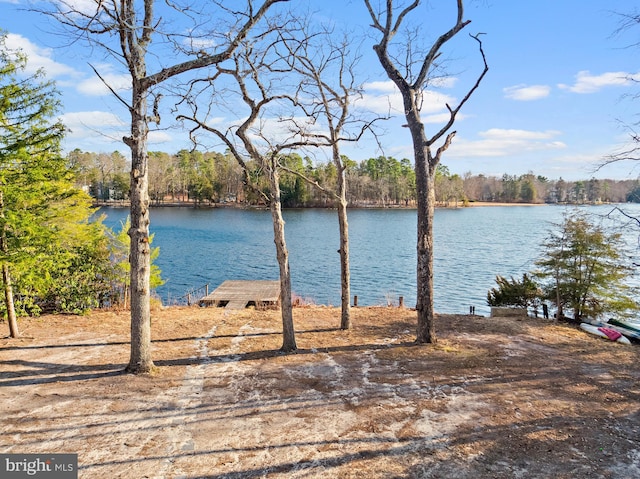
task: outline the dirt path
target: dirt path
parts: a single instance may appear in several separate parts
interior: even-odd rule
[[[278,312],[249,311],[229,313],[219,309],[171,308],[153,313],[154,359],[160,371],[152,376],[137,377],[120,373],[128,360],[128,315],[100,312],[84,318],[57,316],[23,321],[24,339],[0,341],[0,453],[78,452],[81,478],[479,478],[551,477],[610,478],[640,477],[640,372],[638,368],[638,345],[625,346],[594,338],[570,327],[543,322],[442,315],[439,320],[440,341],[434,346],[413,345],[414,312],[387,308],[355,309],[353,331],[338,331],[339,311],[327,307],[295,309],[299,352],[281,355]]]

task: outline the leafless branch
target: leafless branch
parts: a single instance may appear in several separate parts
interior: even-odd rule
[[[447,135],[447,137],[443,145],[438,148],[435,156],[435,160],[436,164],[440,162],[441,156],[449,147],[450,146],[452,141],[456,134],[456,130]]]
[[[117,100],[121,102],[128,110],[131,108],[130,104],[118,94],[93,65],[93,64],[89,63],[90,68],[91,68],[105,86],[114,96]]]
[[[440,130],[427,141],[427,145],[429,146],[439,139],[452,127],[455,122],[456,117],[460,110],[478,88],[489,69],[483,47],[482,42],[479,37],[483,33],[478,33],[477,35],[469,35],[478,42],[480,52],[483,62],[484,67],[473,86],[468,90],[466,94],[454,110],[447,104],[446,106],[450,114],[449,120],[447,122]]]
[[[619,207],[615,206],[606,216],[611,218],[612,213],[617,212],[636,223],[639,228],[640,226],[640,218],[633,216],[629,214]]]
[[[224,50],[214,54],[210,54],[203,52],[198,58],[165,68],[160,71],[145,78],[144,82],[144,86],[148,87],[162,82],[167,79],[188,71],[222,63],[231,57],[233,53],[246,38],[249,32],[266,13],[269,8],[276,3],[285,2],[289,0],[265,0],[261,7],[255,13],[250,5],[250,11],[247,19],[236,35],[228,44]]]
[[[448,31],[440,36],[433,44],[428,53],[425,57],[420,71],[412,85],[415,90],[419,90],[422,89],[428,77],[434,62],[438,57],[444,44],[449,41],[465,27],[471,22],[470,20],[464,21],[463,16],[464,12],[463,7],[463,0],[457,0],[457,17],[456,24]]]

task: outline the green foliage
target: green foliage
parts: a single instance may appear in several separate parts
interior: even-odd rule
[[[487,295],[487,302],[489,306],[522,307],[537,307],[540,303],[541,292],[537,284],[525,273],[520,280],[514,279],[513,277],[509,280],[501,276],[496,277],[497,288],[492,288]]]
[[[415,199],[415,172],[412,165],[408,159],[398,160],[392,157],[379,156],[362,161],[359,166],[359,178],[350,177],[349,181],[352,190],[359,190],[359,196],[367,198],[375,198],[385,203],[389,202],[397,204],[406,203],[410,200]],[[368,178],[369,182],[363,182],[364,178]],[[354,198],[352,202],[357,202],[359,198]]]
[[[0,262],[7,266],[11,274],[15,310],[21,314],[37,314],[42,311],[81,312],[98,305],[108,285],[104,280],[109,274],[108,249],[101,221],[89,222],[92,213],[90,197],[75,187],[75,178],[60,153],[60,142],[64,133],[64,126],[53,119],[58,109],[57,93],[52,83],[43,80],[41,71],[31,76],[25,76],[26,57],[19,52],[7,50],[4,36],[0,36]],[[4,312],[10,307],[5,296],[0,309]]]
[[[595,318],[611,312],[622,314],[638,309],[638,305],[631,295],[630,289],[624,282],[633,270],[625,263],[620,233],[608,233],[602,226],[592,223],[584,213],[576,212],[565,217],[564,221],[548,238],[543,244],[544,256],[536,262],[538,269],[536,276],[544,282],[543,288],[547,298],[556,303],[561,317],[565,307],[572,311],[574,320],[579,321],[587,317]]]
[[[130,265],[129,261],[130,239],[128,232],[131,226],[129,216],[125,221],[121,222],[121,227],[119,231],[110,233],[111,239],[109,244],[111,263],[113,267],[113,274],[111,277],[110,291],[111,289],[110,304],[115,305],[127,305],[130,298]],[[150,283],[151,289],[155,289],[164,284],[165,282],[161,277],[161,271],[155,262],[160,253],[160,247],[151,248],[151,260]],[[148,243],[152,244],[154,235],[150,235]]]
[[[109,259],[109,253],[107,237],[105,233],[106,229],[100,220],[91,222],[71,223],[74,227],[75,238],[67,244],[55,245],[49,252],[48,256],[57,258],[50,270],[51,286],[44,291],[40,299],[40,303],[45,310],[80,314],[92,309],[105,305],[108,301],[111,293],[110,280],[113,274]]]
[[[463,180],[459,175],[450,173],[449,168],[442,164],[439,164],[436,169],[435,177],[434,181],[436,202],[441,205],[448,206],[451,204],[457,204],[458,201],[465,201],[466,198],[464,193]]]
[[[295,173],[305,174],[306,170],[303,158],[297,153],[279,156],[279,164],[284,168],[281,172],[279,178],[279,183],[282,207],[297,207],[304,206],[308,200],[309,194],[309,190],[307,182]],[[315,180],[322,184],[325,182],[321,179],[316,174]]]
[[[110,293],[110,278],[112,274],[107,238],[101,219],[89,221],[93,211],[90,206],[90,197],[75,189],[74,195],[49,204],[48,219],[36,228],[23,229],[21,237],[22,244],[13,242],[11,267],[13,272],[16,309],[22,314],[34,315],[43,312],[62,312],[79,314],[103,304]],[[22,215],[35,219],[29,210],[21,210]]]
[[[440,163],[435,172],[436,201],[441,204],[471,201],[502,201],[536,203],[577,203],[586,201],[590,203],[640,201],[640,189],[636,180],[623,180],[609,181],[592,179],[583,183],[553,180],[530,173],[518,176],[505,175],[500,177],[467,174],[462,175],[452,174],[446,166]],[[189,201],[196,205],[220,202],[237,202],[251,204],[264,204],[264,198],[249,186],[237,161],[230,153],[201,152],[181,150],[176,154],[154,151],[149,153],[149,194],[154,203]],[[350,205],[411,205],[415,200],[415,172],[411,161],[405,158],[399,161],[391,157],[379,157],[357,162],[343,156],[348,185],[347,196]],[[67,164],[76,176],[78,185],[89,191],[94,198],[115,200],[128,198],[130,166],[118,151],[109,154],[83,152],[76,149],[67,154]],[[331,200],[325,193],[308,185],[297,185],[293,174],[282,170],[280,176],[284,202],[297,207],[331,205]],[[311,158],[295,155],[283,155],[285,166],[299,172],[329,190],[335,191],[337,176],[335,165],[331,161],[314,163]],[[250,184],[266,192],[269,186],[259,166],[247,159],[250,170]]]
[[[525,179],[522,183],[520,189],[520,196],[522,200],[527,203],[533,203],[537,197],[537,193],[534,181],[531,179]]]

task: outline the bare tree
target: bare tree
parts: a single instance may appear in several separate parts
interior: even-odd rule
[[[433,301],[433,223],[435,200],[434,180],[436,168],[443,154],[451,144],[456,132],[450,131],[461,108],[478,88],[488,69],[481,41],[477,35],[473,37],[478,43],[484,66],[482,71],[475,82],[455,107],[447,106],[449,118],[440,129],[428,137],[421,113],[428,83],[439,67],[438,63],[443,47],[466,27],[471,22],[464,19],[463,0],[457,0],[457,13],[454,25],[436,38],[423,55],[414,45],[418,36],[415,29],[411,31],[410,39],[400,43],[396,38],[411,14],[420,15],[419,7],[426,2],[415,0],[408,4],[388,0],[378,11],[371,0],[364,0],[372,21],[372,27],[380,33],[379,42],[373,47],[384,70],[400,91],[403,99],[405,119],[412,138],[415,165],[417,198],[417,312],[418,316],[417,333],[417,343],[436,343]],[[420,20],[424,26],[426,15],[423,11]]]
[[[287,90],[285,76],[292,71],[286,61],[282,62],[283,57],[276,52],[281,42],[273,42],[266,37],[263,43],[258,45],[255,41],[244,43],[233,56],[233,67],[228,68],[219,66],[216,74],[210,78],[194,80],[190,85],[190,89],[183,101],[190,106],[191,114],[180,114],[177,119],[189,121],[195,124],[192,135],[197,144],[196,133],[200,129],[209,132],[223,142],[242,168],[246,184],[254,189],[269,206],[272,218],[277,260],[279,265],[281,310],[283,329],[282,351],[289,352],[297,349],[293,319],[290,267],[285,235],[285,224],[282,214],[280,183],[281,160],[286,153],[300,146],[300,140],[292,135],[286,136],[286,132],[275,133],[265,126],[269,108],[277,110],[285,104],[292,105],[295,99],[286,93],[277,93]],[[221,108],[223,97],[230,100],[238,94],[248,111],[248,115],[225,131],[208,123],[213,109]],[[252,179],[250,160],[255,162],[268,181],[268,189],[264,190]],[[232,79],[233,86],[223,94],[215,91],[215,83],[224,81]],[[237,112],[238,107],[235,103],[232,107]],[[240,140],[239,146],[236,137]]]
[[[328,189],[297,171],[288,170],[302,177],[308,182],[335,199],[338,213],[340,241],[339,249],[341,272],[341,329],[349,329],[351,325],[350,304],[349,234],[347,210],[347,182],[346,175],[347,167],[340,149],[342,143],[359,141],[367,131],[372,131],[372,125],[378,118],[368,120],[352,115],[353,102],[362,97],[357,81],[355,69],[357,65],[358,56],[350,50],[354,39],[343,38],[338,44],[333,41],[333,31],[323,30],[313,34],[305,24],[299,30],[302,34],[300,39],[286,37],[282,39],[287,46],[293,69],[300,77],[300,84],[296,97],[296,105],[303,110],[304,123],[300,124],[293,118],[289,119],[291,130],[301,138],[306,147],[321,147],[328,148],[337,173],[337,183],[335,191]],[[309,119],[313,127],[309,128]]]
[[[64,0],[53,4],[53,10],[43,12],[54,17],[80,39],[99,49],[125,67],[131,76],[131,98],[127,100],[111,87],[97,67],[92,67],[95,73],[128,110],[131,120],[130,134],[122,139],[131,151],[130,199],[131,237],[130,259],[131,267],[131,352],[127,372],[142,373],[152,371],[150,313],[150,271],[148,169],[148,136],[151,123],[160,123],[159,85],[186,72],[219,64],[229,59],[238,45],[274,4],[288,0],[265,0],[258,6],[256,1],[248,0],[239,7],[237,1],[216,0],[209,3],[211,9],[196,11],[192,2],[169,2],[161,6],[170,9],[164,17],[156,14],[157,1],[153,0],[94,0],[82,3]],[[220,27],[217,16],[226,16],[232,19],[232,24]],[[192,23],[188,30],[174,18],[165,18],[178,16]],[[182,60],[170,65],[163,64],[167,58]],[[158,68],[154,73],[147,72],[153,66]],[[185,30],[191,31],[188,37],[184,35]],[[176,25],[176,31],[170,31],[171,26]],[[174,50],[166,51],[168,45]]]

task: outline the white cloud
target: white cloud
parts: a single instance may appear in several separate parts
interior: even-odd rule
[[[513,86],[502,89],[506,98],[521,101],[528,101],[537,100],[549,96],[551,89],[548,85],[532,85],[528,86],[523,84]]]
[[[450,120],[450,113],[445,112],[441,113],[427,116],[422,120],[427,124],[443,124]],[[456,122],[466,119],[469,116],[461,113],[456,114]]]
[[[101,96],[110,95],[111,92],[100,78],[95,73],[92,77],[77,84],[77,90],[84,95],[93,96]],[[131,77],[127,74],[118,74],[107,72],[101,72],[101,75],[104,80],[111,88],[117,92],[127,91],[131,89]]]
[[[363,89],[368,90],[373,90],[381,92],[390,93],[398,92],[397,88],[393,81],[389,80],[382,81],[374,81],[363,84]],[[434,88],[452,88],[458,80],[458,78],[451,76],[445,76],[439,77],[430,78],[427,85]]]
[[[456,99],[454,97],[442,93],[429,90],[424,93],[423,98],[422,113],[436,113],[442,111],[446,109],[446,104],[448,104],[455,108]]]
[[[576,76],[576,80],[573,85],[559,84],[558,87],[578,94],[594,93],[604,88],[612,86],[628,86],[640,80],[640,73],[616,72],[608,72],[597,75],[593,75],[588,71],[580,71]]]
[[[629,173],[628,164],[623,166],[622,164],[610,165],[599,170],[597,166],[602,165],[603,158],[610,154],[611,147],[604,146],[594,149],[590,149],[587,151],[579,149],[568,152],[564,155],[552,156],[548,158],[546,167],[548,171],[548,175],[554,177],[562,177],[565,179],[584,179],[592,176],[608,178],[625,178],[625,173]]]
[[[387,95],[381,94],[374,94],[364,93],[361,98],[356,99],[354,102],[354,106],[363,108],[372,112],[384,115],[389,114],[393,115],[398,114],[402,114],[404,110],[402,98],[399,92],[395,92]]]
[[[253,127],[249,129],[249,136],[253,141],[258,150],[265,152],[274,145],[278,144],[282,145],[296,141],[302,141],[300,135],[296,135],[293,131],[297,128],[303,128],[309,133],[324,133],[322,126],[313,122],[307,117],[300,117],[288,118],[285,120],[275,117],[263,117]],[[216,117],[206,121],[209,126],[218,128],[222,132],[229,131],[234,132],[245,118],[240,118],[233,120],[221,117]],[[211,133],[201,130],[197,133],[199,141],[204,142],[220,144],[218,137]],[[237,145],[240,150],[243,150],[239,138],[234,134],[227,134],[228,138]],[[184,122],[188,129],[189,122]]]
[[[89,16],[95,16],[98,8],[99,3],[94,0],[64,0],[64,7],[71,12],[76,12]]]
[[[111,148],[125,148],[122,139],[129,131],[130,125],[113,113],[102,111],[69,112],[61,116],[62,123],[70,130],[66,136],[66,142],[87,151],[101,151]],[[150,145],[171,143],[175,140],[167,130],[150,130],[148,140]]]
[[[428,83],[431,87],[438,88],[453,88],[458,81],[458,77],[448,76],[443,77],[439,77],[430,79]]]
[[[71,140],[92,139],[96,140],[99,138],[103,141],[121,141],[122,136],[126,133],[128,126],[116,115],[112,113],[101,111],[87,111],[83,112],[76,112],[66,113],[60,117],[62,121],[69,131],[66,136],[66,140]]]
[[[122,121],[122,119],[113,113],[102,111],[83,111],[81,112],[72,112],[63,114],[60,119],[69,130],[65,136],[63,143],[64,147],[69,150],[78,148],[84,151],[100,152],[117,150],[124,151],[128,150],[121,139],[129,132],[129,125]]]
[[[21,35],[8,33],[6,40],[6,44],[9,50],[21,50],[28,58],[26,73],[32,74],[41,69],[45,71],[49,78],[56,79],[59,86],[74,87],[80,94],[91,96],[102,96],[112,94],[96,74],[91,71],[91,77],[81,80],[79,79],[85,75],[73,67],[54,61],[54,49],[40,47]],[[130,89],[131,81],[129,74],[113,73],[113,66],[106,64],[95,65],[97,70],[114,90],[120,92]]]
[[[326,133],[321,124],[315,122],[310,118],[303,116],[298,116],[284,121],[278,118],[264,118],[261,120],[259,136],[273,143],[277,143],[281,144],[293,141],[297,141],[301,140],[300,136],[292,132],[300,128],[304,130],[308,133],[312,133],[319,134]]]
[[[83,112],[69,112],[62,115],[62,120],[67,126],[80,125],[93,127],[104,126],[127,126],[117,115],[109,112],[99,111],[85,111]]]
[[[220,44],[216,40],[212,39],[191,38],[193,39],[188,39],[183,42],[184,45],[194,50],[198,49],[203,50],[211,49],[216,47]]]
[[[149,132],[148,141],[150,145],[169,143],[175,139],[167,131],[161,130],[153,130]]]
[[[566,144],[556,139],[563,133],[555,130],[537,131],[510,129],[502,129],[494,128],[479,133],[480,140],[468,140],[461,138],[454,140],[449,154],[456,157],[492,157],[515,156],[527,152],[542,150],[556,150],[566,148]]]
[[[78,73],[75,69],[67,65],[56,62],[53,58],[53,50],[49,48],[45,48],[38,46],[25,37],[18,34],[8,33],[6,39],[6,45],[9,50],[20,50],[27,56],[28,60],[26,72],[32,74],[40,69],[44,70],[49,78],[54,78],[66,75],[77,75]]]
[[[223,127],[228,120],[226,118],[222,117],[213,117],[209,119],[206,122],[208,126],[213,127],[219,127],[221,124]]]
[[[396,90],[385,94],[383,90],[378,89],[383,94],[373,94],[365,92],[361,98],[353,103],[375,113],[384,114],[404,114],[404,109],[403,100],[400,92]],[[446,109],[446,104],[452,105],[456,101],[454,97],[438,92],[429,90],[423,93],[422,113],[429,114],[441,112]]]
[[[396,85],[390,79],[385,81],[377,81],[365,83],[362,88],[365,90],[372,90],[380,92],[390,93],[394,93],[398,92]]]
[[[535,140],[541,140],[550,139],[561,134],[561,132],[555,130],[539,131],[535,131],[515,129],[505,129],[493,128],[479,133],[479,136],[489,139],[493,139],[517,141],[526,140],[526,141]]]

